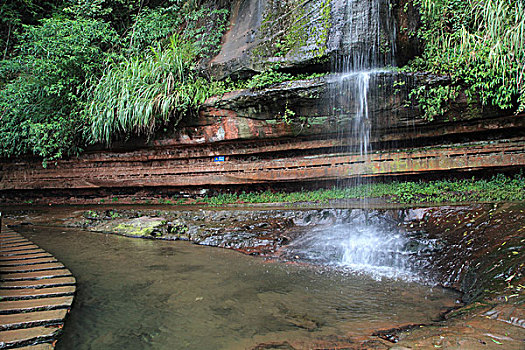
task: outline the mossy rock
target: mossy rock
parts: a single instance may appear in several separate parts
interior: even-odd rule
[[[162,218],[154,218],[145,216],[137,218],[120,222],[115,226],[113,230],[117,233],[125,235],[136,236],[163,236],[163,228],[166,224],[166,220]]]

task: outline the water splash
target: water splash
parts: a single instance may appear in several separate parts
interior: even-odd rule
[[[383,277],[398,278],[413,280],[418,279],[413,259],[418,255],[418,251],[427,248],[423,245],[415,245],[395,223],[378,212],[371,216],[367,210],[355,210],[358,214],[346,222],[333,225],[316,226],[287,246],[287,256],[292,256],[314,264],[319,264],[332,266],[355,272],[363,272],[379,278]]]
[[[370,108],[370,92],[371,84],[378,84],[373,78],[376,74],[385,72],[384,66],[395,65],[395,28],[389,0],[367,0],[365,5],[362,0],[350,0],[346,2],[345,26],[346,38],[350,39],[349,52],[335,62],[334,68],[338,75],[331,91],[333,108],[338,120],[349,120],[348,125],[343,125],[339,133],[340,137],[350,138],[348,145],[339,151],[360,156],[362,162],[359,166],[367,166],[372,148],[371,142],[372,126]],[[319,228],[313,230],[293,244],[292,250],[307,260],[323,262],[357,271],[364,271],[376,276],[396,277],[413,275],[409,258],[411,253],[406,249],[408,241],[395,226],[380,218],[370,221],[364,212],[350,223],[338,225],[328,228]],[[352,186],[366,185],[364,177],[354,177]],[[366,194],[361,203],[363,208],[369,207]]]

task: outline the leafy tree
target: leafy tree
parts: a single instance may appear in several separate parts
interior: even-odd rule
[[[9,71],[12,77],[4,77],[6,82],[0,94],[0,155],[10,157],[31,153],[47,159],[56,159],[62,156],[75,153],[78,149],[76,145],[83,123],[79,116],[81,90],[87,77],[96,76],[103,68],[103,63],[107,55],[104,51],[117,40],[116,33],[104,22],[86,19],[76,20],[53,18],[44,20],[40,26],[25,26],[19,40],[21,44],[17,48],[19,55],[3,63],[4,71]]]
[[[482,104],[494,106],[519,112],[525,110],[525,1],[519,0],[414,0],[420,9],[423,25],[419,33],[426,43],[423,55],[412,62],[410,69],[418,71],[426,71],[442,75],[448,75],[451,79],[451,85],[434,87],[422,86],[411,92],[418,100],[428,120],[446,113],[448,103],[456,97],[460,90],[465,92],[470,99],[480,99]]]
[[[43,158],[45,162],[78,153],[88,141],[108,141],[123,135],[151,133],[157,125],[172,117],[180,118],[211,91],[207,80],[197,74],[196,62],[216,49],[225,26],[226,12],[201,6],[199,0],[51,0],[38,2],[33,0],[15,0],[1,5],[0,34],[9,33],[0,43],[6,53],[0,63],[0,157],[13,157],[33,154]],[[102,92],[113,91],[105,96],[112,105],[105,106],[108,110],[101,110],[100,99]],[[131,119],[126,122],[119,118],[103,119],[107,116],[125,116],[140,116],[143,120]],[[103,124],[111,133],[103,138],[94,128]],[[185,38],[175,44],[169,42],[174,33]],[[126,91],[142,98],[127,99]],[[152,101],[144,100],[149,93]],[[141,110],[143,114],[129,111]],[[157,47],[153,52],[149,46]],[[107,111],[118,111],[114,115]]]
[[[0,40],[1,58],[6,59],[16,44],[17,36],[21,33],[23,25],[35,25],[42,19],[50,16],[62,2],[61,0],[49,0],[45,1],[27,0],[5,0],[0,3]]]

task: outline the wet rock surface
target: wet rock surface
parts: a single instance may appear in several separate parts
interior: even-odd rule
[[[237,0],[232,3],[229,31],[224,36],[221,51],[210,63],[209,69],[215,77],[222,78],[230,76],[236,78],[245,78],[278,63],[281,67],[293,70],[328,70],[332,60],[336,60],[346,53],[371,55],[378,56],[377,60],[383,65],[390,63],[391,49],[394,43],[394,19],[390,13],[390,4],[386,1],[359,1],[325,0],[302,1],[296,0],[279,1],[275,0]]]
[[[274,254],[283,246],[301,234],[310,227],[348,223],[363,214],[361,209],[354,209],[256,210],[225,210],[202,209],[198,210],[171,211],[139,210],[113,210],[76,212],[73,218],[66,220],[64,224],[70,227],[79,227],[93,231],[118,234],[135,237],[164,239],[169,240],[188,240],[197,244],[234,249],[248,254],[269,256]],[[372,211],[371,216],[384,215],[386,211]]]
[[[414,210],[409,218],[405,222],[407,229],[414,235],[419,235],[440,245],[441,249],[428,253],[428,260],[432,268],[439,271],[440,281],[443,285],[458,289],[465,293],[464,300],[470,302],[497,295],[502,298],[501,292],[504,291],[507,296],[513,295],[513,298],[523,298],[523,284],[525,280],[523,268],[525,264],[525,256],[522,251],[525,241],[525,204],[478,204],[476,205],[430,208]]]
[[[408,229],[441,242],[443,248],[429,254],[427,261],[437,271],[442,285],[453,287],[463,292],[463,299],[467,305],[445,315],[445,320],[430,326],[398,333],[399,348],[493,349],[523,349],[525,345],[525,278],[524,274],[525,258],[523,246],[525,239],[525,204],[483,204],[464,206],[430,208],[414,210],[405,222]]]
[[[525,291],[523,244],[525,240],[525,203],[502,203],[498,204],[477,204],[406,209],[370,210],[367,215],[372,220],[376,216],[388,221],[404,232],[409,239],[405,248],[413,254],[417,268],[424,270],[428,278],[433,278],[441,284],[462,291],[464,304],[460,304],[431,325],[410,325],[390,330],[387,323],[382,330],[370,330],[370,336],[365,339],[348,338],[318,339],[319,348],[378,349],[396,348],[503,349],[522,349],[525,336],[525,313],[523,306]],[[282,248],[316,227],[327,227],[350,222],[363,215],[363,209],[252,209],[235,209],[157,210],[110,210],[70,212],[54,224],[82,227],[90,230],[117,233],[116,227],[125,223],[158,224],[151,233],[142,237],[166,239],[184,239],[199,244],[229,248],[245,253],[302,262],[302,258],[283,254]],[[286,313],[286,322],[314,332],[317,326],[315,316]],[[310,349],[313,344],[285,343],[260,343],[256,349]],[[32,213],[27,211],[27,221],[31,221]]]

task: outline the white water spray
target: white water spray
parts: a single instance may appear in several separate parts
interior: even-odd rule
[[[367,210],[353,209],[354,218],[346,222],[333,225],[315,226],[287,247],[289,254],[311,262],[333,266],[356,272],[365,272],[377,278],[384,277],[411,279],[416,278],[412,267],[411,257],[418,252],[411,248],[410,241],[392,220],[386,219],[382,213],[375,212],[371,215]]]
[[[359,155],[366,166],[371,151],[372,117],[370,110],[370,98],[371,84],[377,84],[374,78],[377,74],[386,72],[385,66],[394,65],[395,41],[395,33],[389,0],[367,0],[369,8],[365,12],[362,0],[348,0],[346,8],[346,19],[345,30],[350,41],[351,51],[341,59],[336,61],[334,67],[338,74],[332,89],[332,101],[333,109],[339,120],[349,119],[349,124],[343,126],[339,133],[341,137],[350,138],[349,146],[341,150],[341,152]],[[344,267],[356,271],[365,271],[375,276],[404,277],[412,275],[409,259],[410,255],[406,248],[408,240],[396,226],[379,216],[371,221],[368,216],[366,195],[362,202],[364,208],[359,215],[349,223],[326,227],[316,228],[299,239],[290,246],[292,251],[307,260]],[[354,180],[354,185],[364,185],[364,180],[358,177]]]

